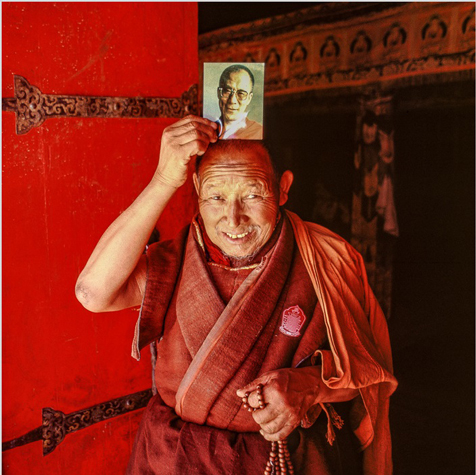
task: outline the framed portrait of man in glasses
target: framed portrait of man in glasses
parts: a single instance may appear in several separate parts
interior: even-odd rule
[[[203,88],[203,116],[219,125],[218,129],[219,139],[236,139],[259,140],[263,139],[263,106],[264,84],[264,63],[204,63]]]

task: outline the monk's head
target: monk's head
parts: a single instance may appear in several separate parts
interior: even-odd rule
[[[197,167],[193,179],[198,196],[199,210],[207,233],[212,242],[220,248],[224,254],[236,258],[248,258],[254,256],[271,237],[278,218],[279,207],[286,203],[293,176],[289,170],[278,177],[268,152],[260,142],[247,140],[223,140],[210,145],[205,153],[197,162]]]

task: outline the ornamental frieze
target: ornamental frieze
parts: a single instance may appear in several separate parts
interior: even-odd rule
[[[285,16],[270,18],[213,32],[200,37],[200,62],[266,62],[266,94],[270,96],[312,89],[361,86],[378,82],[392,81],[392,86],[422,84],[422,76],[426,83],[440,81],[439,75],[445,74],[445,81],[474,79],[475,3],[413,3],[395,4],[384,9],[381,4],[358,4],[362,7],[357,9],[356,4],[344,4],[331,9],[310,8]]]

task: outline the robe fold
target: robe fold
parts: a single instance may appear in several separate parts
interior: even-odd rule
[[[224,302],[214,281],[220,274],[212,273],[192,227],[186,229],[173,241],[152,245],[148,251],[147,284],[133,343],[133,356],[139,358],[141,348],[158,339],[155,378],[158,394],[151,401],[139,429],[128,473],[216,473],[252,473],[263,470],[270,445],[258,434],[259,428],[236,395],[236,390],[265,372],[308,364],[322,358],[323,381],[330,387],[351,387],[360,389],[362,398],[352,403],[336,405],[350,422],[336,432],[336,442],[332,447],[326,442],[327,424],[315,409],[312,428],[295,430],[290,441],[296,473],[361,474],[360,464],[352,449],[357,440],[350,431],[351,425],[363,448],[367,447],[382,428],[379,398],[388,398],[389,393],[367,388],[391,380],[391,359],[388,366],[386,341],[381,347],[374,333],[368,315],[376,312],[363,270],[349,245],[328,231],[313,229],[305,232],[298,226],[308,226],[292,214],[284,220],[277,243],[242,280],[229,301]],[[192,431],[197,438],[200,432],[209,443],[207,461],[202,460],[203,455],[179,457],[177,452]],[[296,337],[281,331],[285,311],[296,306],[306,315]],[[169,471],[153,465],[165,461],[171,466]],[[201,472],[191,470],[203,463],[209,468]],[[213,466],[212,446],[220,462]],[[250,457],[252,445],[261,454]],[[227,457],[230,462],[225,469],[221,457]],[[369,364],[369,373],[362,373],[362,366]],[[381,326],[378,315],[369,316]],[[375,402],[379,409],[367,407]],[[355,312],[357,322],[351,323]],[[386,471],[367,473],[391,473]]]
[[[397,382],[393,374],[393,367],[388,329],[384,315],[369,285],[362,256],[343,239],[323,227],[313,223],[303,222],[296,214],[286,211],[291,222],[298,247],[323,310],[330,350],[315,350],[321,359],[323,382],[332,389],[351,388],[359,389],[361,399],[356,399],[351,417],[354,423],[354,432],[359,439],[364,455],[364,474],[375,475],[392,474],[391,443],[388,415],[390,395],[396,390]]]

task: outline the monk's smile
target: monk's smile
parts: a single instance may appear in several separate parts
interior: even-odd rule
[[[240,246],[244,246],[248,242],[252,241],[253,237],[253,230],[249,230],[238,234],[237,232],[233,233],[224,232],[222,231],[217,231],[224,234],[223,239],[225,239],[232,245]],[[236,255],[232,257],[237,257]],[[230,255],[232,254],[227,253]]]
[[[225,232],[226,235],[234,241],[235,241],[238,239],[243,239],[249,235],[251,231],[250,231],[240,234],[236,235],[236,234],[227,233]]]

